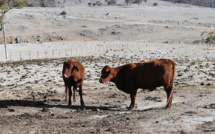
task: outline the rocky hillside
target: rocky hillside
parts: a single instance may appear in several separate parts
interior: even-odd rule
[[[183,3],[195,5],[199,6],[210,7],[215,8],[215,0],[164,0],[162,1],[166,1],[178,3]]]

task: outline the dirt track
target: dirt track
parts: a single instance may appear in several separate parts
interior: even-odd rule
[[[76,57],[81,60],[86,68],[86,78],[84,86],[84,100],[86,105],[85,109],[81,109],[79,101],[73,103],[73,107],[67,107],[64,101],[64,90],[62,78],[60,78],[61,74],[62,63],[65,59],[48,60],[38,61],[30,61],[13,63],[1,64],[1,74],[7,73],[5,78],[1,78],[1,83],[5,81],[14,81],[15,84],[1,85],[0,96],[1,94],[0,109],[0,128],[2,133],[98,133],[185,133],[215,133],[215,106],[214,65],[214,61],[187,61],[181,60],[175,61],[177,65],[176,72],[175,89],[172,109],[163,109],[166,102],[166,95],[162,87],[152,92],[145,90],[138,90],[137,103],[136,109],[127,112],[126,108],[130,103],[130,96],[118,90],[112,83],[105,84],[101,84],[97,81],[100,76],[100,70],[105,63],[104,62],[108,63],[108,57],[104,58],[90,57]],[[120,59],[116,61],[110,57],[113,63],[122,64],[126,59]],[[138,61],[138,57],[133,59],[127,59],[127,62]],[[193,72],[192,68],[200,68],[198,73]],[[180,72],[181,68],[191,68]],[[205,82],[197,82],[196,78],[197,78]],[[202,69],[206,70],[207,67],[208,71],[202,73]],[[184,77],[187,73],[191,77]]]

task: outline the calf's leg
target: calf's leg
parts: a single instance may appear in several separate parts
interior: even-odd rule
[[[69,89],[68,85],[65,85],[65,102],[68,103],[68,99]]]
[[[69,91],[69,99],[68,106],[71,106],[72,102],[71,104],[71,99],[72,93],[71,86],[68,87]]]
[[[82,97],[83,91],[83,85],[82,83],[80,87],[79,85],[79,92],[81,105],[83,108],[85,105],[83,99],[83,95]]]
[[[65,102],[68,103],[68,97],[69,91],[69,87],[68,83],[66,79],[62,79],[64,80],[65,88]]]
[[[73,101],[76,102],[76,93],[77,87],[74,86],[73,89]]]

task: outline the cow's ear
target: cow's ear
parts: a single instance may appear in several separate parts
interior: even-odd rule
[[[109,74],[107,75],[111,74],[111,70],[110,70],[106,72]]]
[[[72,71],[73,72],[78,72],[80,70],[75,66],[73,66]]]
[[[74,62],[73,71],[78,72],[80,69],[80,64],[76,62]]]

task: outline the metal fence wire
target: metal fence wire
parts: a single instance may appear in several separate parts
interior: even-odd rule
[[[8,59],[6,59],[4,54],[2,53],[0,56],[2,62],[2,59],[5,59],[5,61],[19,61],[24,60],[43,59],[62,58],[77,56],[89,56],[110,51],[122,50],[127,49],[132,49],[136,48],[141,47],[141,44],[111,44],[107,45],[107,44],[105,45],[91,45],[75,47],[71,49],[72,48],[64,49],[66,48],[55,49],[57,48],[52,48],[41,50],[32,50],[14,51],[8,51]]]

